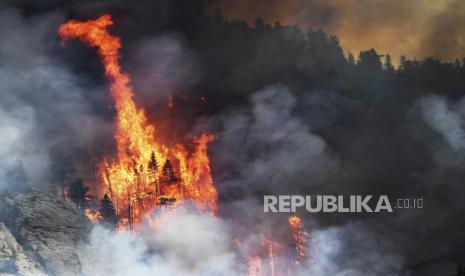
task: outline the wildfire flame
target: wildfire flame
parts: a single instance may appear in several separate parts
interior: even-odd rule
[[[111,35],[107,29],[114,24],[110,15],[103,15],[96,19],[82,22],[72,20],[60,26],[59,33],[63,40],[78,38],[97,50],[103,63],[106,76],[111,80],[110,89],[117,113],[115,122],[116,158],[105,157],[98,167],[101,183],[98,192],[109,194],[120,222],[117,229],[125,229],[145,219],[151,227],[156,228],[175,213],[174,208],[154,219],[150,217],[150,211],[157,206],[176,206],[180,202],[188,200],[193,202],[199,210],[216,214],[217,206],[217,192],[212,180],[209,158],[207,154],[207,145],[215,138],[211,135],[204,134],[193,140],[194,150],[190,153],[183,144],[168,145],[161,143],[157,130],[148,120],[143,109],[137,108],[133,100],[134,92],[129,84],[130,78],[122,69],[119,63],[121,43],[119,37]],[[261,236],[258,253],[246,257],[248,265],[247,270],[249,275],[279,275],[292,274],[289,269],[284,273],[277,263],[278,256],[282,254],[284,245],[273,240],[270,232]],[[307,237],[308,233],[304,230],[301,219],[292,215],[288,220],[295,245],[296,256],[295,263],[299,264],[306,256]],[[85,212],[92,222],[102,220],[102,213],[87,208]],[[168,98],[168,107],[173,108],[173,98]]]
[[[89,220],[93,223],[98,223],[101,219],[101,215],[99,211],[95,211],[89,208],[88,208],[84,210],[85,214]]]
[[[72,20],[60,26],[59,33],[63,40],[78,38],[90,46],[96,48],[105,68],[105,74],[111,80],[110,89],[116,110],[116,128],[115,137],[117,149],[116,159],[104,158],[99,167],[99,171],[103,184],[100,192],[109,193],[114,204],[119,218],[128,218],[129,224],[140,222],[146,212],[150,211],[157,205],[169,204],[185,200],[192,200],[200,210],[215,213],[217,208],[217,192],[212,180],[210,169],[210,163],[207,153],[207,144],[215,138],[211,135],[204,134],[194,140],[195,150],[191,155],[182,144],[177,144],[170,146],[162,144],[157,137],[157,130],[153,124],[149,123],[144,110],[137,107],[133,100],[134,92],[129,84],[130,78],[122,69],[119,63],[121,43],[119,37],[113,35],[108,32],[108,28],[113,25],[112,17],[107,14],[96,19],[83,22]]]
[[[307,257],[308,232],[306,232],[303,226],[302,221],[298,216],[290,216],[288,219],[289,224],[291,228],[293,239],[294,239],[296,255],[295,264],[298,265]]]

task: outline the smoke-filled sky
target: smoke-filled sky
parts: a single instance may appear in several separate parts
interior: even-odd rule
[[[465,31],[462,26],[465,22],[465,3],[459,0],[319,0],[218,0],[215,5],[221,8],[226,18],[230,20],[235,19],[246,20],[252,25],[257,17],[262,17],[266,23],[273,24],[278,21],[282,24],[297,24],[305,30],[309,27],[320,28],[330,33],[338,36],[344,49],[356,54],[361,50],[375,48],[381,53],[390,53],[396,60],[402,55],[412,58],[422,58],[428,56],[449,60],[465,57]]]
[[[113,129],[114,111],[99,59],[95,52],[78,41],[70,41],[62,46],[56,33],[59,25],[70,19],[90,19],[103,12],[111,12],[116,20],[111,32],[122,37],[122,61],[124,70],[131,76],[137,104],[146,109],[149,119],[159,119],[167,94],[175,96],[175,107],[171,118],[160,123],[161,127],[186,136],[206,129],[217,137],[209,147],[213,177],[220,196],[221,221],[195,216],[180,217],[179,225],[189,224],[201,240],[206,224],[221,248],[204,248],[209,255],[222,258],[227,269],[236,266],[230,255],[230,232],[249,234],[253,230],[279,225],[279,217],[265,218],[261,203],[262,193],[335,194],[388,194],[396,197],[425,197],[425,209],[400,211],[390,215],[300,214],[320,245],[315,265],[302,274],[325,275],[450,275],[456,265],[465,261],[464,215],[465,103],[463,81],[464,67],[430,62],[405,72],[383,71],[376,61],[351,65],[346,62],[339,46],[315,34],[309,52],[297,30],[291,28],[275,29],[271,34],[237,25],[233,26],[188,16],[195,9],[193,0],[145,1],[135,4],[119,0],[81,1],[2,1],[0,12],[0,189],[13,190],[24,173],[23,181],[36,188],[58,185],[55,176],[67,159],[71,161],[88,185],[95,170],[92,163],[103,154],[114,154]],[[302,27],[320,27],[332,34],[338,35],[345,49],[353,51],[375,47],[379,53],[420,57],[429,55],[449,59],[465,55],[463,37],[464,3],[452,0],[434,1],[342,0],[242,1],[224,0],[217,2],[227,18],[247,19],[251,23],[258,15],[271,23],[278,19],[284,24],[298,23]],[[146,273],[160,264],[157,253],[147,262],[137,264],[147,251],[164,249],[166,256],[186,254],[182,260],[196,260],[194,250],[181,251],[200,242],[183,239],[178,244],[169,233],[162,233],[167,239],[132,243],[140,238],[97,230],[85,250],[101,252],[103,263],[83,262],[101,273],[111,272],[104,264],[113,249],[134,250],[134,265]],[[173,258],[164,272],[179,268],[178,259]],[[205,102],[187,101],[206,95]],[[106,248],[101,242],[102,235],[107,239]]]

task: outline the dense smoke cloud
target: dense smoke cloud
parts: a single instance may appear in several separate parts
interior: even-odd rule
[[[246,255],[256,250],[255,246],[260,243],[258,236],[241,237],[245,243],[250,243],[250,247],[243,251],[238,251],[234,245],[234,239],[231,233],[237,226],[227,221],[180,207],[174,215],[172,210],[161,209],[150,216],[154,220],[163,220],[163,216],[171,217],[155,229],[145,224],[135,232],[117,232],[98,226],[94,227],[88,242],[79,245],[79,253],[84,275],[90,276],[97,275],[124,275],[133,274],[143,276],[157,274],[182,275],[195,271],[199,275],[243,275],[247,267],[246,259],[241,258],[241,253]],[[308,249],[313,255],[312,263],[300,268],[295,275],[328,275],[367,276],[376,273],[391,275],[396,275],[400,272],[401,261],[398,257],[385,251],[392,246],[385,241],[381,241],[362,225],[358,224],[351,224],[344,226],[312,231],[312,242]],[[285,256],[277,256],[275,262],[285,261],[287,264],[293,260],[284,260]]]
[[[89,242],[81,245],[80,257],[83,265],[83,274],[88,275],[151,275],[156,274],[183,275],[195,270],[200,275],[236,275],[238,267],[235,253],[232,248],[233,244],[226,225],[219,219],[206,214],[200,214],[194,211],[176,210],[176,215],[169,210],[162,210],[152,215],[153,220],[160,219],[164,221],[157,229],[144,225],[136,232],[116,232],[98,226],[93,229]],[[170,216],[169,220],[163,220],[163,216]]]
[[[328,91],[316,90],[299,97],[283,85],[272,85],[259,90],[250,96],[249,104],[201,121],[211,126],[218,140],[210,147],[216,183],[220,192],[228,201],[221,206],[226,217],[234,221],[242,221],[244,225],[250,225],[258,219],[264,225],[271,224],[273,229],[280,229],[279,214],[271,218],[263,215],[261,203],[249,195],[256,194],[388,194],[394,199],[398,197],[423,197],[427,205],[424,209],[395,211],[387,216],[332,214],[301,214],[314,235],[321,241],[316,243],[315,263],[309,266],[303,275],[310,271],[322,276],[332,272],[338,275],[371,275],[375,269],[380,274],[395,275],[410,273],[414,275],[433,275],[453,270],[453,261],[448,257],[457,253],[452,245],[460,238],[460,223],[454,225],[454,219],[448,212],[458,212],[463,204],[455,195],[459,190],[461,172],[453,168],[461,168],[461,154],[456,154],[449,149],[462,151],[462,110],[461,103],[453,104],[452,111],[445,99],[438,97],[424,97],[413,103],[402,119],[397,133],[390,133],[391,138],[384,140],[387,125],[379,124],[371,128],[369,134],[363,130],[341,132],[338,125],[341,116],[355,116],[346,111],[355,112],[363,105],[349,101],[345,97]],[[418,236],[418,227],[427,218],[434,226],[435,234],[425,230]],[[426,148],[427,160],[418,159],[418,146]],[[336,140],[340,145],[336,147],[329,146],[327,140]],[[385,114],[369,114],[382,121]],[[328,134],[320,134],[320,128],[331,129]],[[445,197],[438,197],[435,193],[440,188]],[[413,236],[422,243],[408,240]],[[332,266],[326,265],[327,260],[331,258]],[[328,237],[334,237],[335,241],[327,241]],[[442,181],[448,174],[448,182]],[[411,173],[416,169],[418,176]],[[401,230],[395,225],[403,225]],[[426,162],[428,167],[423,171]]]
[[[366,276],[375,274],[380,275],[399,275],[402,267],[402,261],[400,257],[395,255],[387,250],[393,246],[386,241],[381,240],[362,225],[358,224],[349,224],[341,227],[333,227],[323,230],[319,230],[312,232],[316,246],[314,258],[313,263],[301,271],[301,275],[309,275]]]
[[[289,89],[281,85],[272,85],[259,90],[251,96],[250,110],[235,110],[211,120],[208,125],[217,125],[222,130],[218,135],[218,143],[212,145],[213,166],[219,171],[218,180],[221,184],[220,189],[225,189],[225,195],[234,194],[235,190],[248,189],[247,194],[263,191],[278,193],[300,192],[298,185],[290,186],[286,183],[292,183],[299,179],[308,179],[306,186],[315,186],[322,183],[328,173],[336,167],[337,161],[332,157],[325,141],[318,136],[311,133],[308,127],[298,118],[291,114],[296,105],[296,98],[290,93]]]
[[[85,87],[85,79],[74,74],[58,59],[50,53],[60,45],[56,39],[55,29],[63,18],[55,13],[46,16],[24,19],[17,10],[1,9],[0,30],[2,34],[2,41],[0,45],[0,51],[2,59],[0,66],[1,90],[0,94],[1,100],[0,105],[2,142],[1,147],[2,171],[1,175],[3,184],[19,185],[17,177],[10,179],[4,175],[12,174],[9,170],[13,163],[18,164],[12,168],[18,173],[24,171],[26,175],[18,176],[28,180],[31,187],[40,184],[45,185],[50,180],[49,165],[50,150],[55,147],[59,147],[68,152],[73,152],[77,149],[84,149],[89,143],[93,143],[101,132],[96,129],[105,131],[106,123],[95,115],[86,97],[91,93],[100,93],[98,89]],[[90,157],[84,153],[80,156]],[[4,183],[9,181],[13,183]]]
[[[198,79],[200,73],[197,65],[195,56],[187,46],[182,36],[178,34],[173,33],[159,37],[153,37],[145,38],[134,43],[129,47],[128,56],[125,60],[127,70],[131,72],[131,83],[137,93],[137,97],[139,101],[143,102],[145,106],[150,106],[161,100],[165,103],[168,95],[175,95],[181,91],[183,92],[194,85]]]
[[[68,159],[77,170],[75,176],[90,177],[96,168],[89,160],[114,151],[112,134],[114,113],[96,51],[71,40],[63,49],[56,35],[57,26],[68,17],[89,19],[104,11],[115,12],[115,25],[111,32],[122,36],[122,65],[132,78],[137,103],[146,109],[149,119],[160,119],[160,113],[179,116],[180,123],[161,122],[163,128],[175,132],[181,123],[186,125],[180,136],[206,129],[217,137],[209,146],[213,177],[220,196],[219,219],[189,214],[178,217],[155,235],[118,233],[96,228],[88,245],[82,245],[84,271],[89,274],[130,274],[128,268],[141,274],[159,272],[170,274],[195,266],[201,272],[237,272],[241,253],[234,249],[232,240],[247,233],[252,248],[259,238],[255,233],[271,228],[279,233],[287,226],[280,214],[266,216],[262,210],[262,194],[387,194],[394,197],[425,197],[425,208],[421,210],[401,210],[389,215],[300,214],[316,243],[315,263],[302,273],[349,275],[435,275],[450,274],[456,264],[463,262],[465,243],[463,236],[463,189],[462,154],[465,136],[463,128],[464,111],[459,84],[454,86],[454,75],[462,83],[463,68],[432,61],[408,66],[399,72],[383,70],[375,52],[357,65],[346,62],[337,43],[317,31],[307,45],[301,32],[295,28],[252,30],[240,24],[211,23],[209,18],[196,30],[191,31],[187,18],[161,8],[176,1],[145,1],[137,6],[119,1],[72,1],[65,3],[47,0],[40,4],[20,0],[22,10],[1,9],[0,32],[4,35],[0,45],[0,97],[0,186],[28,181],[31,186],[60,183],[53,166],[58,163],[58,174],[70,172],[60,170]],[[458,41],[462,34],[458,29],[461,9],[456,1],[375,1],[281,1],[227,2],[219,2],[227,18],[246,18],[250,21],[261,15],[269,22],[279,19],[282,24],[296,22],[305,26],[319,27],[339,35],[347,50],[376,47],[382,52],[415,56],[429,55],[450,58],[463,54],[461,43],[452,43],[442,30],[451,29]],[[193,109],[205,109],[201,115],[178,108],[166,112],[167,95],[175,96],[175,105],[185,98],[195,98],[208,93],[204,107],[197,102]],[[444,47],[431,46],[442,39]],[[194,254],[196,247],[202,248],[200,256]],[[240,2],[249,8],[238,9]],[[177,21],[184,29],[178,32]],[[443,96],[424,96],[439,93]]]
[[[278,20],[281,24],[297,24],[304,29],[310,28],[321,28],[330,33],[338,36],[344,49],[354,53],[371,48],[375,48],[382,53],[389,53],[397,58],[401,55],[418,58],[429,56],[449,60],[465,56],[465,45],[463,41],[465,34],[462,28],[465,8],[461,0],[450,0],[430,1],[426,0],[414,1],[392,1],[388,0],[376,1],[365,0],[361,1],[355,0],[346,1],[342,0],[295,0],[287,1],[217,0],[213,6],[220,6],[226,18],[246,20],[253,25],[256,18],[261,16],[269,25]]]

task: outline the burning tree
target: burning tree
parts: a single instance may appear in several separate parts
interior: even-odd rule
[[[307,256],[307,248],[308,236],[308,232],[306,232],[302,224],[302,222],[300,218],[296,216],[290,216],[288,219],[289,224],[291,228],[293,239],[294,239],[296,255],[295,261],[296,265],[299,265]]]
[[[171,162],[169,159],[167,159],[163,167],[162,173],[163,177],[163,183],[170,184],[175,184],[177,181],[178,183],[178,178],[176,175]]]
[[[129,84],[130,78],[122,69],[119,63],[121,43],[119,37],[111,35],[107,30],[113,23],[110,15],[103,15],[97,19],[83,22],[72,20],[60,26],[59,33],[63,39],[78,38],[93,47],[97,48],[105,69],[105,74],[110,80],[110,91],[115,104],[116,111],[116,131],[114,137],[116,141],[116,159],[105,158],[99,167],[102,181],[98,188],[98,192],[109,192],[119,216],[126,213],[119,210],[131,209],[132,202],[135,198],[139,206],[137,212],[133,210],[127,213],[129,221],[132,214],[142,217],[143,213],[152,209],[144,207],[151,196],[151,207],[155,207],[160,197],[174,198],[178,201],[190,199],[203,210],[215,213],[216,209],[217,193],[211,177],[209,159],[207,155],[207,144],[214,139],[212,135],[204,134],[194,140],[195,146],[193,153],[189,153],[183,145],[167,146],[161,143],[157,135],[155,126],[149,122],[143,109],[137,108],[133,98],[134,92]],[[167,184],[176,184],[165,190],[165,195],[161,189],[160,174]],[[196,191],[195,195],[185,198],[184,189]],[[146,183],[155,184],[154,193],[147,188]],[[159,162],[164,164],[163,169],[158,167]],[[146,172],[141,164],[148,166]]]
[[[116,109],[115,128],[116,153],[114,158],[104,157],[98,168],[101,179],[96,192],[106,194],[100,201],[99,216],[103,222],[114,225],[119,221],[118,228],[127,228],[123,224],[127,222],[130,230],[135,223],[140,222],[149,211],[158,206],[170,206],[189,199],[202,211],[216,214],[217,206],[217,192],[212,179],[210,167],[210,160],[207,154],[207,144],[215,139],[212,135],[204,134],[193,140],[192,151],[188,151],[183,144],[166,145],[161,143],[159,129],[149,122],[143,109],[137,107],[133,99],[134,93],[130,84],[130,78],[122,69],[119,63],[121,42],[119,38],[109,33],[108,29],[113,23],[110,15],[103,15],[97,19],[83,22],[72,20],[60,26],[59,33],[63,39],[78,38],[97,50],[105,68],[105,75],[109,78],[111,95]],[[272,240],[271,232],[262,237],[259,247],[261,252],[256,252],[250,262],[249,271],[261,275],[281,275],[282,269],[278,262],[277,256],[284,253],[283,244]],[[305,233],[299,220],[295,227],[294,220],[289,219],[295,239],[298,262],[305,254]]]
[[[154,151],[152,151],[150,159],[148,163],[147,170],[148,174],[148,178],[149,182],[152,186],[154,186],[155,195],[157,195],[160,193],[158,183],[159,183],[158,178],[158,164]]]

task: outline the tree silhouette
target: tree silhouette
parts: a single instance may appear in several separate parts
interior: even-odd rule
[[[168,159],[167,159],[163,167],[162,172],[163,178],[165,183],[172,184],[178,182],[178,179],[173,168],[171,161]]]
[[[391,56],[388,53],[385,57],[384,68],[387,71],[391,72],[395,69],[394,68],[392,64]]]
[[[349,53],[348,56],[347,60],[349,65],[354,66],[356,65],[355,59],[353,54],[351,53]]]
[[[149,172],[156,173],[158,170],[158,163],[156,159],[156,157],[154,151],[152,151],[150,160],[149,160],[147,169],[148,167]]]
[[[99,211],[102,217],[102,222],[112,226],[115,226],[117,222],[117,218],[115,209],[113,203],[110,198],[106,193],[103,198],[100,201],[100,206]]]
[[[149,180],[150,183],[155,186],[155,194],[157,195],[159,194],[158,179],[157,181],[158,171],[158,164],[154,151],[152,151],[150,160],[149,160],[148,164],[147,169]]]
[[[68,195],[71,201],[75,203],[79,208],[84,208],[88,201],[87,194],[89,190],[88,186],[84,186],[82,179],[78,178],[77,178],[72,182],[71,182],[69,186]]]
[[[173,198],[160,197],[159,200],[158,205],[165,206],[171,205],[175,203],[177,199]]]
[[[255,21],[255,27],[257,30],[261,30],[263,29],[265,25],[263,19],[259,17],[259,19],[258,17]]]
[[[359,55],[358,66],[360,68],[364,71],[369,72],[376,72],[381,71],[382,67],[381,61],[379,56],[375,50],[371,49],[367,51],[361,51]]]

